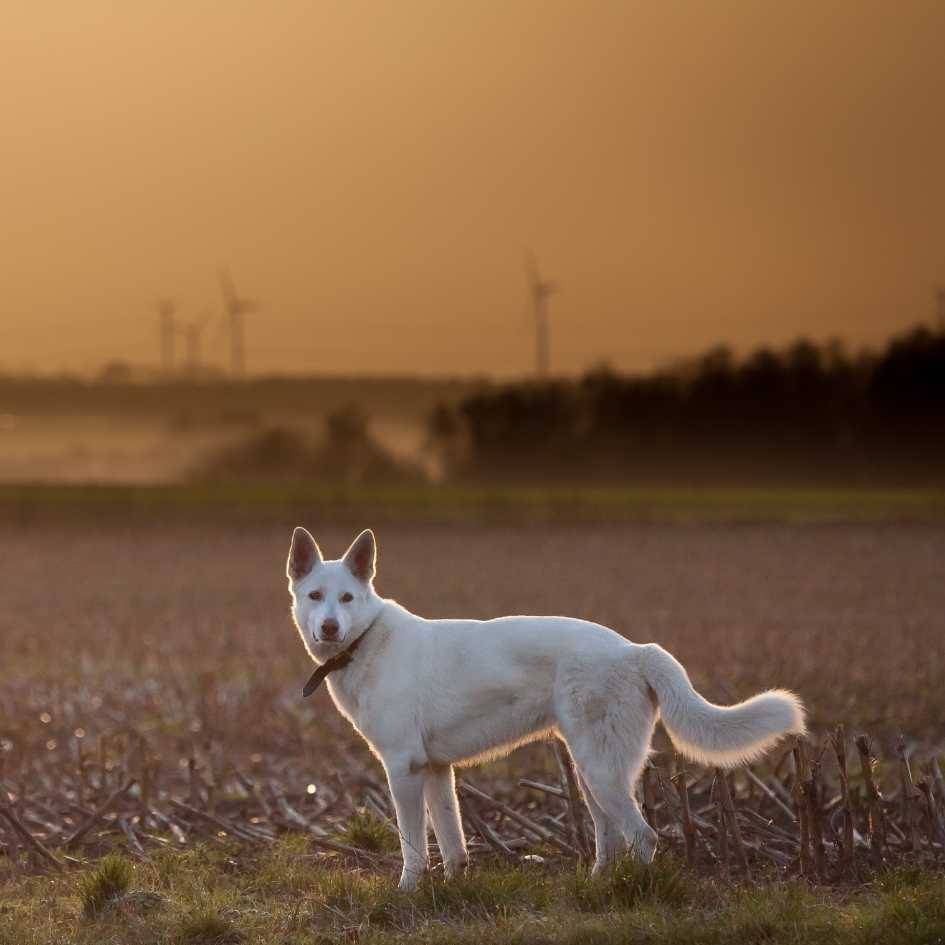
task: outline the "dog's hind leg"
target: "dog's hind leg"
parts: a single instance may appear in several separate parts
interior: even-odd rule
[[[453,877],[464,870],[468,862],[468,858],[455,788],[453,767],[447,765],[431,765],[425,770],[423,794],[443,861],[446,877]]]
[[[596,827],[598,820],[593,804],[604,814],[603,849],[600,845],[601,835],[597,832],[598,848],[595,871],[628,849],[648,863],[655,854],[657,835],[646,823],[631,792],[644,765],[657,715],[645,689],[627,682],[618,696],[606,701],[573,697],[565,701],[559,714],[559,729],[567,744],[581,777]]]
[[[623,846],[623,839],[622,834],[615,824],[611,822],[603,808],[598,804],[590,790],[583,776],[578,771],[578,778],[583,795],[593,820],[595,831],[595,860],[593,872],[597,873],[608,864],[613,862],[619,855]]]

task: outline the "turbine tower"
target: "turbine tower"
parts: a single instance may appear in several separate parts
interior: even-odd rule
[[[188,374],[195,376],[199,374],[202,364],[202,357],[201,346],[203,333],[210,320],[210,316],[206,315],[198,320],[183,324],[179,329],[184,338],[185,348],[185,367]]]
[[[174,317],[176,309],[174,302],[168,299],[160,299],[157,303],[159,327],[159,334],[162,372],[168,377],[174,370],[175,339],[175,322]]]
[[[541,380],[546,379],[550,369],[550,327],[548,313],[548,300],[557,289],[557,285],[553,282],[543,279],[534,256],[530,251],[526,256],[526,275],[528,280],[536,332],[536,376]]]
[[[220,281],[224,304],[224,308],[230,332],[231,354],[231,372],[234,377],[242,377],[245,372],[245,325],[244,316],[256,310],[256,305],[252,302],[238,296],[227,268],[223,267],[220,271]]]

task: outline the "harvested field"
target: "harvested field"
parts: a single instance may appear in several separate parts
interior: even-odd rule
[[[945,528],[937,524],[631,524],[585,525],[389,525],[380,528],[379,590],[427,616],[493,616],[509,612],[570,613],[610,625],[637,642],[656,640],[678,656],[706,697],[725,703],[774,684],[798,690],[810,708],[813,735],[803,752],[810,769],[798,780],[790,744],[749,773],[737,771],[723,784],[710,772],[680,768],[664,740],[646,781],[645,803],[665,849],[704,878],[797,877],[836,887],[867,879],[883,866],[936,867],[945,849],[943,786],[933,759],[945,750],[942,640],[945,636]],[[396,842],[381,768],[334,710],[325,691],[303,703],[299,690],[311,669],[289,620],[283,568],[289,533],[282,527],[212,524],[79,527],[47,521],[1,532],[3,674],[0,687],[1,870],[61,870],[117,847],[143,863],[196,844],[264,851],[301,832],[307,857],[393,875]],[[542,855],[547,867],[573,862],[585,845],[583,814],[575,819],[553,748],[537,745],[467,775],[466,825],[475,859],[519,861],[522,855]],[[853,735],[869,733],[882,800],[871,799]],[[357,528],[309,522],[327,554],[342,551]],[[843,722],[850,791],[843,796],[831,734]],[[680,787],[687,784],[692,828],[687,842]]]

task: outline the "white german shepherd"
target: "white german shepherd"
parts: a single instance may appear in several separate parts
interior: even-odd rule
[[[454,784],[453,766],[475,763],[552,734],[566,741],[596,828],[596,871],[629,849],[649,863],[655,852],[657,835],[644,820],[632,792],[646,758],[658,715],[680,753],[702,764],[729,766],[755,759],[785,734],[805,732],[804,708],[794,693],[774,689],[727,708],[709,703],[694,690],[682,665],[657,644],[635,645],[604,626],[572,618],[517,616],[488,620],[426,620],[375,593],[376,542],[370,529],[360,533],[340,561],[325,561],[311,533],[298,526],[293,534],[287,565],[293,617],[309,653],[319,666],[305,690],[308,695],[325,677],[335,705],[365,739],[384,765],[396,810],[403,857],[400,889],[412,890],[428,866],[426,811],[430,817],[448,877],[463,869],[468,861]]]

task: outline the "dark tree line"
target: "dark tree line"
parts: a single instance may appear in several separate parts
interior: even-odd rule
[[[945,331],[918,327],[892,340],[883,352],[850,357],[839,343],[818,346],[804,339],[781,351],[762,348],[741,361],[720,346],[692,362],[644,376],[621,375],[600,367],[576,381],[501,384],[484,388],[452,407],[439,406],[431,419],[431,437],[443,453],[448,473],[453,476],[574,480],[643,478],[679,481],[784,480],[941,481],[945,476]]]

